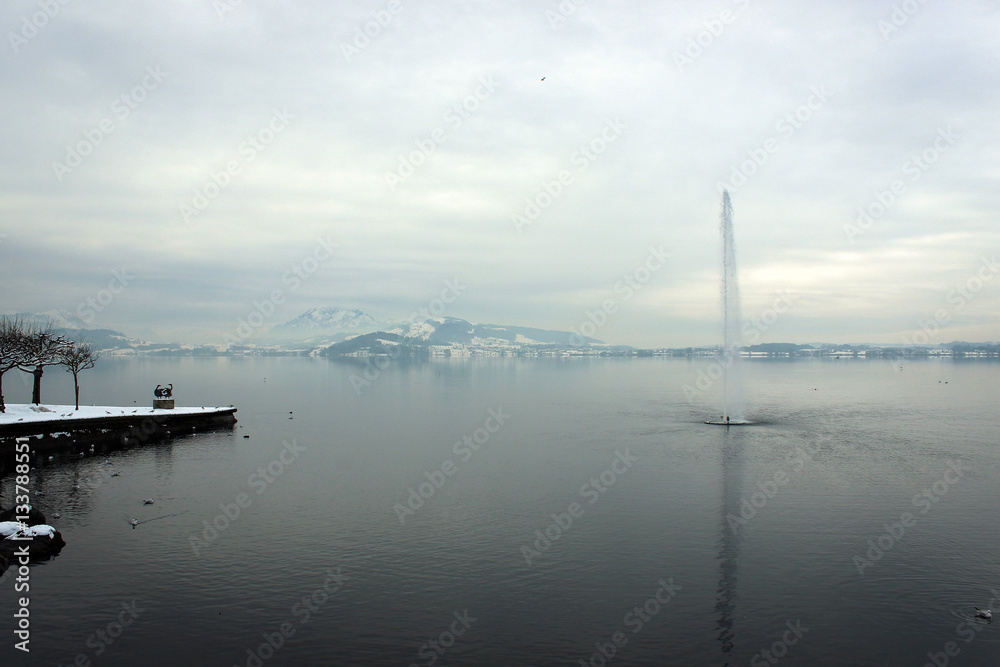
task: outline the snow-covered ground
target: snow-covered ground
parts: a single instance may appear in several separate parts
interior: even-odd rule
[[[228,407],[177,407],[173,409],[155,409],[143,407],[89,406],[81,406],[79,410],[70,405],[52,405],[6,404],[6,412],[0,414],[0,425],[17,423],[44,422],[73,419],[94,419],[121,416],[175,415],[186,414],[207,414],[226,409]]]

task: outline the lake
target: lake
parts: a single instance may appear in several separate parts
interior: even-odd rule
[[[718,416],[721,386],[686,395],[709,359],[440,359],[377,370],[342,361],[308,358],[142,358],[104,360],[82,375],[81,403],[149,406],[155,385],[173,383],[177,405],[237,405],[239,423],[233,430],[186,436],[164,443],[36,467],[32,485],[45,493],[35,501],[68,542],[61,555],[30,570],[31,654],[13,650],[14,619],[5,611],[0,626],[2,664],[189,665],[771,665],[1000,664],[1000,628],[975,619],[973,606],[1000,608],[1000,537],[996,523],[1000,469],[995,426],[1000,366],[996,361],[811,359],[750,361],[743,364],[747,414],[755,425],[725,428],[701,423]],[[53,367],[43,377],[42,403],[72,402],[71,376]],[[13,372],[3,379],[8,403],[27,402],[31,387]],[[16,609],[14,569],[0,578],[0,609]],[[0,504],[11,505],[12,479],[0,483]]]

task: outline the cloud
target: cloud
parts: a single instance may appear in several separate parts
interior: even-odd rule
[[[326,234],[342,246],[285,304],[287,320],[316,305],[359,306],[382,318],[403,317],[440,290],[442,280],[459,277],[470,286],[450,314],[474,320],[564,329],[576,326],[653,245],[668,245],[672,260],[601,329],[605,339],[644,346],[716,343],[718,328],[718,185],[743,168],[746,182],[733,190],[738,257],[747,314],[784,288],[805,295],[766,336],[790,339],[894,342],[998,245],[994,155],[998,134],[995,44],[1000,12],[995,2],[926,3],[886,38],[878,26],[893,10],[882,4],[790,2],[777,6],[740,0],[711,6],[693,2],[625,9],[613,4],[585,3],[553,25],[558,3],[419,4],[378,2],[240,4],[223,13],[204,1],[142,8],[103,2],[65,5],[26,41],[0,49],[0,81],[16,93],[0,110],[0,197],[5,310],[73,309],[122,266],[134,267],[136,279],[100,317],[111,326],[160,330],[193,340],[216,340]],[[957,330],[995,331],[1000,298],[992,284],[949,323]],[[843,231],[897,179],[906,185],[890,207],[853,242]],[[573,177],[520,235],[511,219],[564,171]],[[959,138],[915,179],[903,169],[931,145],[939,130],[951,127]],[[0,16],[16,35],[39,9],[35,2],[5,4]],[[578,157],[614,118],[626,128],[585,162]],[[68,174],[53,168],[73,151],[88,151]],[[181,210],[201,194],[207,204],[186,220]],[[699,55],[681,69],[675,60],[695,43]],[[818,86],[830,92],[819,105],[809,102]],[[276,113],[291,117],[279,132],[271,126]],[[403,162],[413,171],[390,187]]]

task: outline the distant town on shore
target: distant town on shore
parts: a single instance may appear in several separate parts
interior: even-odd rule
[[[457,357],[710,357],[721,355],[722,345],[648,348],[611,344],[575,331],[560,331],[518,326],[479,324],[455,317],[433,317],[397,323],[380,322],[360,310],[329,307],[312,309],[290,321],[270,327],[248,325],[242,332],[238,326],[217,343],[196,344],[139,340],[112,329],[90,328],[66,310],[20,315],[28,320],[40,321],[67,338],[88,343],[106,357],[142,355],[167,356],[257,356],[384,357],[410,360]],[[757,343],[740,347],[741,356],[749,358],[942,358],[961,359],[1000,358],[1000,343],[955,341],[936,343],[923,344]]]

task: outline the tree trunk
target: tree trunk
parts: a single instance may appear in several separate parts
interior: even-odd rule
[[[40,389],[41,379],[43,372],[43,368],[39,365],[32,371],[34,382],[33,381],[32,403],[36,405],[40,405]]]
[[[0,413],[5,413],[5,406],[2,389],[2,382],[3,374],[4,373],[0,372]]]
[[[75,393],[75,398],[76,410],[79,410],[79,387],[78,378],[76,373],[73,374],[74,379]]]

